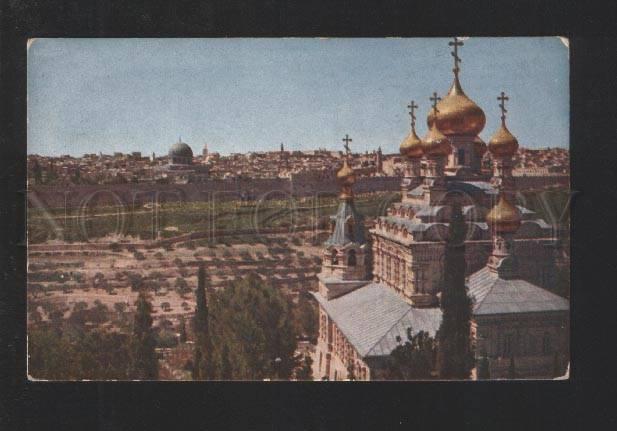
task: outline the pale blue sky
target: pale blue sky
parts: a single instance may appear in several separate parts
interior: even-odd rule
[[[382,147],[385,153],[395,152],[410,128],[406,105],[412,97],[420,105],[417,130],[424,135],[432,91],[444,96],[452,81],[452,58],[447,38],[426,38],[336,39],[36,39],[28,50],[28,152],[49,155],[139,151],[163,154],[181,136],[198,153],[206,142],[211,150],[223,153],[276,150],[282,141],[288,150],[320,148],[341,149],[341,139],[347,132],[353,139],[352,150],[361,151]],[[569,51],[558,38],[472,38],[460,49],[462,89],[486,112],[487,124],[480,136],[487,141],[498,125],[500,112],[496,98],[501,90],[509,94],[508,125],[523,147],[569,146]]]

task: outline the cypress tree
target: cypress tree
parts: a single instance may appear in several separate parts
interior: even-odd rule
[[[205,267],[201,265],[198,271],[198,283],[196,291],[196,309],[193,322],[196,341],[195,348],[194,373],[194,379],[199,380],[204,380],[213,379],[212,346],[209,329],[209,322],[207,298],[206,290],[207,278]]]
[[[445,379],[469,379],[473,362],[470,339],[471,301],[467,294],[465,282],[465,240],[467,229],[460,205],[455,202],[452,206],[452,214],[449,229],[448,239],[445,246],[444,279],[441,295],[442,322],[438,334],[438,350],[437,359],[440,378]]]
[[[158,378],[158,362],[155,350],[156,343],[152,331],[152,324],[153,320],[151,316],[152,306],[148,300],[145,292],[141,291],[136,302],[136,311],[134,320],[133,333],[132,378],[136,379],[145,380],[154,380]]]

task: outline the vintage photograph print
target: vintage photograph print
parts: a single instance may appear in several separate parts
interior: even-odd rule
[[[570,362],[570,273],[569,46],[566,37],[453,38],[122,39],[29,39],[27,49],[27,362],[28,378],[33,381],[126,380],[195,380],[308,381],[569,379]]]

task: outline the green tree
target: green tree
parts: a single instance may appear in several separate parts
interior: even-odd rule
[[[313,380],[312,367],[313,361],[310,355],[305,355],[300,368],[296,372],[296,379],[302,381],[309,381]]]
[[[136,308],[133,331],[132,372],[133,379],[148,380],[154,380],[158,378],[158,362],[155,351],[156,341],[152,329],[152,324],[153,320],[151,316],[152,310],[152,306],[147,297],[145,292],[141,291],[135,304]]]
[[[429,336],[428,332],[422,331],[413,336],[412,328],[407,328],[407,340],[404,344],[400,344],[400,336],[398,339],[399,345],[392,351],[387,360],[384,375],[384,379],[389,380],[422,380],[431,379],[435,361],[434,361],[436,346],[434,338]]]
[[[213,355],[212,341],[210,336],[209,319],[209,314],[207,298],[206,285],[208,282],[204,265],[200,265],[198,272],[198,283],[196,291],[196,309],[193,321],[194,333],[196,337],[193,378],[197,380],[208,380],[214,378]]]
[[[229,351],[229,356],[234,366],[234,379],[259,380],[266,378],[274,378],[289,379],[297,365],[297,360],[294,354],[296,346],[296,334],[292,310],[287,300],[279,290],[261,280],[259,276],[253,273],[246,277],[232,282],[226,288],[213,293],[210,297],[210,332],[215,352],[227,344]],[[222,358],[221,352],[217,352],[213,357]],[[215,369],[219,370],[223,367],[217,363]]]
[[[473,355],[470,342],[471,300],[467,294],[465,282],[465,248],[466,224],[459,204],[454,203],[452,207],[452,214],[449,229],[448,239],[445,247],[444,280],[441,298],[442,321],[438,334],[438,350],[437,359],[439,375],[444,379],[468,379],[473,365]]]

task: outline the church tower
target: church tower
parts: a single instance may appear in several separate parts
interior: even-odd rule
[[[405,167],[404,176],[401,186],[402,198],[403,203],[408,201],[408,192],[420,184],[421,180],[421,159],[424,153],[422,147],[422,142],[416,133],[415,126],[415,119],[416,121],[415,110],[419,106],[412,100],[408,106],[411,119],[411,131],[403,141],[400,146],[400,154],[407,162]]]
[[[427,204],[433,205],[438,202],[441,202],[446,192],[445,169],[447,158],[452,152],[452,146],[450,140],[441,131],[437,125],[437,121],[433,121],[428,132],[422,141],[421,147],[426,158],[426,167],[424,171],[424,195]],[[439,112],[438,107],[438,101],[442,99],[438,97],[435,91],[430,99],[433,103],[432,114],[435,118]]]
[[[518,142],[514,135],[509,131],[506,125],[506,115],[505,101],[510,100],[502,90],[500,97],[496,98],[500,101],[501,117],[501,124],[499,128],[491,138],[489,142],[488,149],[491,155],[493,162],[493,174],[491,180],[491,184],[508,195],[513,193],[514,187],[514,181],[512,173],[513,167],[513,157],[516,153],[518,149]]]
[[[449,139],[454,151],[448,154],[446,170],[455,175],[461,177],[468,176],[472,177],[480,174],[482,157],[486,151],[486,145],[478,136],[485,126],[486,118],[482,109],[465,94],[459,81],[460,65],[462,61],[459,56],[458,48],[464,45],[456,36],[449,44],[453,49],[451,53],[454,59],[454,80],[447,95],[437,103],[436,108],[432,110],[427,119],[427,123],[430,129],[433,125]]]
[[[322,271],[318,276],[320,294],[329,300],[345,294],[370,282],[367,278],[367,243],[365,238],[363,217],[357,212],[354,204],[352,187],[356,179],[355,173],[351,166],[349,144],[352,140],[347,134],[344,138],[346,153],[342,166],[336,174],[337,180],[341,187],[337,212],[331,219],[331,233],[324,245]]]

